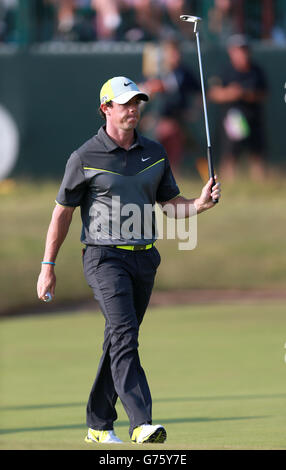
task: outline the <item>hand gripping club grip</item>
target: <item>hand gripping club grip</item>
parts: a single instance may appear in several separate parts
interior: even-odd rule
[[[214,172],[213,163],[212,154],[212,150],[210,146],[208,146],[207,151],[207,155],[208,167],[209,177],[213,179],[214,184],[212,185],[212,189],[215,184]],[[218,199],[213,199],[213,203],[217,203],[219,202]]]

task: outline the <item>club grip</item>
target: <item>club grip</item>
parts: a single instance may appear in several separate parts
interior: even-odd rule
[[[213,165],[212,150],[210,146],[209,145],[207,149],[207,153],[208,167],[209,177],[213,179],[214,183],[212,186],[212,188],[215,184],[214,171]],[[218,203],[218,199],[213,199],[213,203]]]

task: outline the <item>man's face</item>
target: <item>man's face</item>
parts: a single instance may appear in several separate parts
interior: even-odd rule
[[[140,105],[141,101],[140,97],[136,96],[131,99],[131,100],[124,104],[119,104],[112,101],[112,107],[107,107],[104,105],[102,105],[102,109],[106,116],[106,120],[115,127],[119,129],[128,131],[136,128],[140,118]]]
[[[180,62],[181,57],[180,52],[174,45],[170,44],[165,44],[163,50],[163,55],[164,67],[166,72],[170,72],[177,68]]]
[[[238,47],[234,46],[230,48],[229,48],[228,52],[229,52],[230,59],[233,65],[237,70],[244,71],[248,70],[250,63],[250,58],[248,48],[244,47]]]

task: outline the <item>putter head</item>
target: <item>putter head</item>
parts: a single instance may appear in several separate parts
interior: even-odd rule
[[[197,30],[197,26],[200,21],[202,21],[202,18],[194,16],[188,15],[181,15],[180,18],[182,21],[194,23],[194,33],[198,34]]]
[[[194,16],[188,15],[182,15],[181,14],[180,19],[183,21],[195,23],[202,21],[202,18]]]

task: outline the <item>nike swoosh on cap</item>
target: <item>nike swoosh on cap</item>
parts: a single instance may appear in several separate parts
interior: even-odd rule
[[[129,86],[129,85],[133,83],[131,82],[126,82],[128,83],[124,82],[124,86]]]

